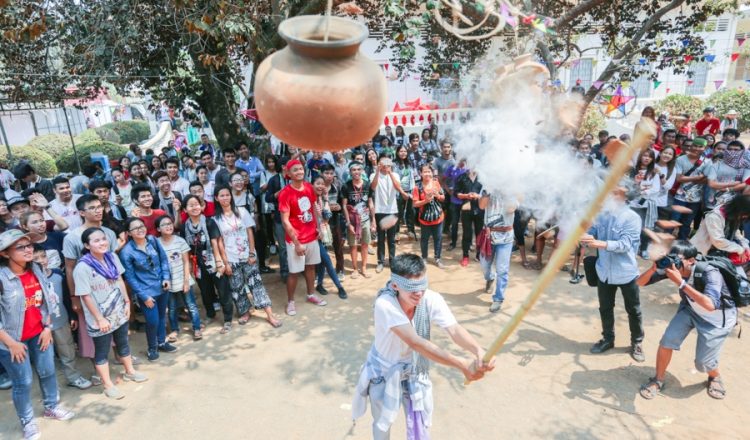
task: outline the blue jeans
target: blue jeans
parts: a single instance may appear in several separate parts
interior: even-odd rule
[[[92,337],[95,350],[95,355],[94,360],[96,365],[104,365],[108,363],[108,357],[113,339],[114,341],[117,353],[120,358],[126,357],[130,355],[130,350],[128,336],[128,331],[129,327],[127,322],[112,332],[102,336]]]
[[[480,261],[484,274],[485,280],[488,281],[496,279],[495,291],[492,297],[493,302],[504,302],[504,293],[508,284],[510,260],[513,246],[513,242],[504,244],[496,244],[492,245],[492,257],[488,260],[481,256]],[[494,259],[494,265],[495,273],[492,272]]]
[[[201,326],[199,311],[193,291],[191,286],[189,290],[185,295],[182,291],[178,292],[169,292],[169,297],[168,306],[169,310],[168,317],[171,331],[179,333],[179,325],[177,316],[178,304],[180,296],[183,298],[191,316],[193,330],[200,330],[200,324]]]
[[[671,219],[682,223],[679,229],[677,238],[681,240],[688,240],[692,224],[694,219],[700,210],[701,206],[700,202],[691,203],[682,201],[675,199],[674,201],[674,205],[686,207],[692,210],[691,214],[683,214],[676,212],[674,212]]]
[[[58,385],[55,372],[54,355],[54,349],[51,344],[44,352],[39,347],[40,336],[38,335],[22,343],[27,346],[26,356],[21,363],[13,362],[9,350],[0,349],[0,362],[7,371],[13,383],[12,397],[17,414],[21,422],[24,426],[33,420],[34,416],[31,393],[33,375],[32,366],[33,365],[39,379],[44,407],[50,409],[56,406],[59,398]]]
[[[427,259],[428,255],[428,250],[430,237],[433,237],[434,243],[435,259],[441,259],[443,224],[445,221],[441,221],[439,224],[433,225],[421,225],[420,239],[421,255],[423,259]]]
[[[146,321],[146,337],[149,350],[156,350],[158,346],[165,343],[166,337],[166,311],[169,298],[169,294],[165,292],[153,298],[155,303],[153,308],[148,308],[139,296],[138,299],[140,307]]]
[[[316,266],[317,286],[322,284],[325,272],[328,272],[329,276],[332,280],[335,286],[339,289],[343,288],[338,277],[335,269],[325,245],[318,239],[318,243],[320,248],[321,263]]]

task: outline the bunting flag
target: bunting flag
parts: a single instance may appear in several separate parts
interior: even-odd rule
[[[686,55],[682,58],[684,58],[685,63],[690,63],[692,61],[693,57],[692,55]]]
[[[662,83],[662,81],[655,81],[657,80],[653,81],[653,86],[654,90],[658,88]]]
[[[639,61],[640,65],[645,65],[647,61],[646,58],[639,58]]]
[[[735,62],[738,58],[740,54],[736,52],[731,54],[731,62]]]
[[[687,83],[689,86],[694,84],[694,80],[687,80]]]
[[[576,68],[577,68],[581,61],[580,59],[576,59],[571,62],[571,67],[575,69]]]
[[[718,90],[722,85],[724,81],[722,80],[716,80],[714,81],[715,85],[715,88]]]
[[[388,71],[389,69],[389,65],[390,64],[386,63],[384,65],[385,70]]]
[[[666,91],[667,94],[669,94],[671,90],[670,88],[667,88]]]
[[[595,69],[596,65],[597,67],[598,61],[597,59],[593,59],[592,61],[592,65]]]
[[[438,66],[437,62],[432,64],[433,70],[437,70]]]
[[[604,82],[599,80],[592,82],[593,87],[594,87],[597,89],[601,89],[604,84]]]
[[[535,18],[531,23],[533,27],[541,32],[546,33],[548,32],[547,26],[543,23],[541,19],[537,18]]]
[[[507,5],[505,2],[501,2],[501,14],[505,20],[507,24],[508,24],[514,28],[517,27],[518,23],[515,17],[511,15]]]
[[[743,37],[739,37],[738,39],[737,37],[738,47],[741,47],[745,41],[747,39]]]
[[[458,62],[454,62],[453,64],[453,68],[455,69],[459,69],[460,65],[460,63]]]
[[[715,60],[716,56],[717,55],[709,54],[704,56],[705,61],[712,62]]]
[[[621,87],[624,88],[629,88],[631,83],[630,81],[621,81]]]
[[[688,38],[684,39],[683,38],[682,43],[683,47],[687,47],[690,43],[690,39],[686,39]]]

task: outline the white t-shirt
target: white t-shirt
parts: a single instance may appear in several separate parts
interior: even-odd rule
[[[373,344],[378,353],[390,363],[387,367],[398,362],[411,362],[412,349],[390,329],[394,327],[412,323],[406,315],[397,298],[390,295],[385,294],[378,297],[375,302],[374,311],[375,335]],[[440,293],[427,289],[422,297],[422,301],[427,308],[431,325],[435,324],[444,329],[458,323]]]
[[[668,205],[668,194],[671,189],[674,185],[677,173],[676,170],[676,165],[673,169],[671,175],[667,166],[662,166],[657,163],[654,168],[657,170],[657,174],[666,176],[665,184],[661,185],[659,194],[656,200],[657,207],[664,207]]]
[[[189,194],[189,182],[185,179],[179,176],[176,180],[172,181],[170,179],[170,185],[171,191],[178,192],[183,197]]]
[[[170,292],[182,292],[184,287],[184,273],[183,254],[190,251],[190,248],[185,240],[181,237],[177,236],[173,236],[169,244],[165,243],[161,237],[157,238],[166,253],[171,275]],[[192,276],[189,275],[189,286],[195,285]]]
[[[86,263],[80,262],[75,266],[73,273],[75,288],[75,296],[83,296],[90,295],[97,305],[102,316],[109,321],[111,328],[108,332],[101,332],[93,315],[87,306],[82,307],[84,314],[87,333],[93,337],[101,336],[111,333],[127,322],[125,298],[126,292],[121,292],[116,280],[109,280],[100,275]],[[120,276],[125,272],[117,255],[114,253],[114,261]]]
[[[76,200],[82,196],[78,194],[73,194],[72,199],[66,204],[62,202],[57,198],[56,198],[49,202],[49,206],[68,223],[68,231],[77,228],[83,224],[83,221],[76,206]]]
[[[373,192],[374,198],[374,206],[376,214],[397,214],[398,212],[397,198],[398,192],[394,186],[392,178],[389,176],[381,173],[378,177],[378,183]],[[397,181],[401,179],[398,174],[391,172],[391,174]],[[372,182],[375,176],[375,173],[371,173],[369,182]]]
[[[8,189],[12,188],[13,184],[16,180],[14,175],[9,170],[2,168],[0,171],[0,184],[3,188]]]
[[[213,217],[214,221],[209,224],[209,234],[212,239],[221,237],[223,241],[228,261],[231,263],[237,263],[248,260],[250,250],[248,240],[247,229],[256,226],[253,217],[244,209],[238,209],[240,216],[239,218],[234,215],[230,217]],[[216,208],[221,210],[221,207]]]

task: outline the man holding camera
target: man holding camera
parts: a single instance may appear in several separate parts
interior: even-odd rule
[[[598,250],[596,270],[598,278],[597,287],[599,303],[599,310],[602,323],[602,338],[590,348],[590,352],[594,354],[602,353],[614,347],[614,308],[617,289],[621,290],[628,317],[631,339],[631,357],[638,362],[645,362],[641,344],[644,336],[638,286],[636,282],[639,272],[635,256],[640,244],[641,219],[635,212],[629,209],[625,202],[628,189],[625,185],[614,190],[612,196],[612,208],[600,214],[587,234],[582,235],[581,244]]]
[[[698,371],[708,374],[707,392],[710,397],[721,400],[727,395],[718,370],[720,353],[724,342],[737,322],[737,310],[719,269],[706,264],[703,271],[696,273],[698,250],[688,241],[681,240],[674,243],[669,255],[656,262],[638,278],[638,285],[642,286],[649,285],[664,279],[669,279],[677,286],[682,299],[676,313],[665,330],[659,345],[656,361],[656,373],[640,390],[640,395],[647,399],[653,399],[664,387],[665,374],[674,350],[679,350],[680,346],[692,329],[697,331],[695,367]],[[696,286],[696,277],[702,278],[703,287],[701,292]]]

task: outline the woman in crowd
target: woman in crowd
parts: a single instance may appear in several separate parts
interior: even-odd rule
[[[395,155],[395,151],[391,141],[388,137],[382,137],[381,140],[381,148],[380,150],[381,154],[384,154],[393,159]]]
[[[265,193],[268,187],[268,183],[279,171],[279,161],[277,156],[273,155],[269,155],[266,159],[266,169],[261,172],[260,179],[260,194],[259,196],[261,209],[260,222],[260,232],[264,234],[271,254],[275,255],[277,251],[273,233],[273,217],[274,205],[265,201]]]
[[[159,357],[159,351],[170,353],[177,351],[177,347],[166,341],[166,311],[168,302],[171,276],[167,256],[163,248],[155,238],[147,234],[145,222],[138,218],[128,218],[125,222],[125,226],[129,239],[120,252],[120,258],[125,270],[124,277],[132,292],[137,297],[140,307],[146,320],[146,337],[148,345],[147,357],[149,361],[156,361]]]
[[[440,153],[437,141],[432,138],[432,133],[430,129],[426,128],[422,130],[421,138],[419,144],[419,149],[424,153],[437,157]]]
[[[676,159],[677,159],[674,148],[670,146],[665,146],[661,151],[655,166],[655,172],[659,175],[661,188],[657,200],[657,207],[663,209],[672,204],[670,200],[669,191],[674,185],[676,177],[675,167]]]
[[[406,134],[405,133],[403,126],[399,125],[395,127],[395,133],[394,140],[393,142],[394,146],[400,146],[402,145],[407,146],[408,144],[408,138]]]
[[[316,268],[317,275],[316,290],[322,295],[327,295],[328,291],[322,285],[325,272],[328,272],[329,276],[338,290],[338,294],[341,299],[346,299],[348,296],[340,281],[327,249],[326,245],[332,245],[333,236],[332,227],[340,227],[337,225],[329,225],[328,222],[332,215],[329,204],[326,184],[322,174],[313,180],[313,187],[317,196],[315,201],[314,206],[318,214],[319,237],[318,242],[320,248],[321,262]],[[323,242],[330,239],[331,243]]]
[[[461,266],[466,267],[469,263],[469,252],[473,239],[477,237],[484,225],[484,212],[479,206],[479,200],[482,193],[483,184],[478,180],[475,170],[470,170],[458,179],[456,190],[457,197],[464,202],[461,208],[461,220],[463,228],[462,233],[462,256]]]
[[[642,222],[642,228],[654,229],[653,228],[658,217],[658,207],[657,202],[661,189],[661,178],[656,169],[655,152],[651,149],[647,149],[640,153],[636,161],[636,165],[631,171],[630,176],[634,179],[638,195],[630,203],[631,208],[641,216]],[[647,259],[649,258],[647,251],[649,240],[647,235],[642,232],[639,251],[642,258]]]
[[[201,165],[196,168],[196,173],[198,181],[203,185],[204,191],[204,199],[209,202],[213,202],[214,186],[214,181],[209,179],[209,171],[205,165]]]
[[[126,370],[123,379],[127,381],[142,382],[147,380],[146,376],[134,370],[128,337],[128,322],[130,315],[130,302],[122,277],[124,269],[117,255],[109,251],[109,243],[103,229],[93,227],[85,230],[81,237],[84,248],[83,255],[75,267],[73,274],[75,282],[75,295],[82,299],[86,330],[93,339],[95,348],[95,369],[102,382],[105,396],[114,399],[121,399],[125,396],[115,385],[110,376],[108,357],[113,341],[120,361]]]
[[[60,301],[58,295],[50,290],[46,277],[39,266],[33,263],[33,243],[21,230],[11,229],[0,234],[0,287],[2,291],[0,298],[0,362],[13,382],[12,399],[26,439],[38,439],[41,434],[34,418],[31,391],[34,370],[38,376],[44,407],[44,417],[65,420],[72,418],[75,414],[58,404],[59,392],[55,370],[51,316],[59,314]]]
[[[364,180],[369,182],[371,176],[378,168],[378,155],[375,149],[371,149],[366,150],[365,159],[365,165]]]
[[[428,255],[428,249],[430,237],[434,239],[435,264],[441,269],[445,267],[441,261],[442,239],[442,235],[444,216],[441,206],[445,199],[445,195],[437,179],[433,179],[433,171],[430,164],[424,164],[421,168],[421,182],[414,188],[412,197],[414,207],[419,209],[418,219],[421,226],[421,253],[422,257],[426,262]]]
[[[208,323],[212,322],[215,317],[219,301],[216,291],[216,265],[214,257],[214,253],[208,231],[207,220],[203,213],[203,209],[200,198],[194,195],[188,195],[183,200],[184,210],[187,214],[187,219],[182,226],[182,233],[190,249],[189,256],[191,263],[191,272],[197,280]]]
[[[159,156],[153,156],[151,159],[149,166],[150,172],[152,177],[155,173],[156,173],[164,170],[164,166],[162,160]]]
[[[238,209],[235,205],[231,190],[225,186],[215,188],[214,197],[217,203],[215,214],[208,226],[211,243],[217,263],[217,272],[223,275],[219,280],[218,284],[224,315],[224,325],[221,332],[226,334],[231,328],[233,302],[240,316],[239,321],[240,325],[246,324],[250,318],[252,305],[256,309],[265,311],[267,321],[275,328],[281,327],[281,322],[273,316],[270,300],[261,279],[257,264],[255,246],[252,227],[256,225],[251,215],[245,209]],[[252,294],[253,304],[248,298]]]
[[[131,162],[130,158],[126,156],[122,156],[118,161],[118,167],[122,170],[125,175],[125,178],[128,179],[130,178],[130,166],[132,162]]]
[[[416,172],[409,158],[407,146],[402,145],[397,147],[394,171],[399,177],[400,183],[403,190],[408,193],[412,192],[415,186],[415,181],[414,176]],[[407,232],[412,239],[416,240],[415,225],[415,216],[412,198],[404,198],[399,193],[397,201],[398,205],[398,209],[399,223],[404,223],[407,228]]]
[[[156,219],[155,225],[159,234],[158,240],[164,249],[168,260],[171,274],[168,307],[168,316],[171,332],[167,338],[168,342],[176,342],[179,333],[178,310],[181,304],[185,304],[190,314],[193,330],[193,340],[202,340],[202,330],[198,308],[192,288],[195,283],[190,271],[189,256],[190,247],[182,237],[175,235],[175,226],[173,220],[168,216],[164,215]]]

